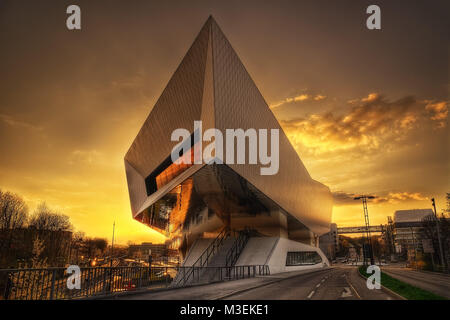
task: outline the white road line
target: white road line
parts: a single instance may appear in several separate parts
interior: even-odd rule
[[[319,288],[320,287],[321,283],[320,283],[316,285],[316,288]]]
[[[307,297],[307,299],[311,299],[312,295],[313,296],[315,292],[314,289]]]
[[[321,280],[322,283],[327,279],[325,278]]]

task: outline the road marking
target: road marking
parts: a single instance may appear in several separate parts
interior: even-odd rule
[[[344,293],[343,291],[341,297],[343,298],[347,297],[351,297],[352,295],[351,291],[349,287],[344,287]]]
[[[320,287],[321,283],[320,283],[316,285],[316,288],[319,288]]]
[[[211,300],[222,300],[227,299],[233,296],[243,294],[253,290],[256,290],[273,284],[277,284],[280,282],[286,281],[295,278],[300,277],[304,275],[314,274],[319,272],[323,272],[323,270],[311,270],[309,271],[300,273],[292,276],[284,277],[278,277],[276,278],[272,276],[271,278],[274,278],[278,280],[271,280],[269,281],[253,287],[251,287],[244,289],[239,289],[227,294],[212,298]],[[269,276],[264,276],[264,278],[267,277],[271,277]],[[314,295],[314,290],[313,293]]]
[[[345,279],[346,277],[346,281],[348,284],[352,289],[356,295],[361,301],[362,299],[361,297],[356,290],[350,282],[346,276]]]
[[[315,292],[314,289],[307,297],[307,299],[311,299],[312,295],[313,296]]]
[[[325,278],[321,280],[322,283],[327,279]]]

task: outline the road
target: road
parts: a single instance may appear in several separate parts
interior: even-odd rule
[[[412,285],[445,297],[450,299],[450,275],[436,273],[415,271],[415,270],[404,268],[386,267],[382,267],[382,271],[391,276],[401,281],[408,283]]]
[[[369,290],[364,279],[359,276],[356,267],[343,266],[311,271],[282,274],[224,282],[200,286],[155,292],[142,293],[115,297],[117,299],[145,300],[150,299],[154,300],[163,299],[168,300],[172,299],[207,300],[225,299],[240,300],[262,300],[266,299],[275,300],[396,300],[395,296],[390,295],[381,290]]]
[[[330,269],[319,272],[302,275],[292,278],[283,280],[266,286],[254,289],[227,297],[227,299],[240,300],[240,299],[247,300],[253,299],[260,300],[357,300],[393,300],[397,298],[390,295],[381,290],[369,290],[364,279],[359,276],[355,267],[335,267]]]

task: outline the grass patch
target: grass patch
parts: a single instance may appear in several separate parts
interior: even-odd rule
[[[406,283],[392,277],[381,271],[381,285],[391,290],[409,300],[447,300],[446,298]],[[360,266],[359,269],[360,274],[366,278],[371,275],[366,273],[366,266]]]

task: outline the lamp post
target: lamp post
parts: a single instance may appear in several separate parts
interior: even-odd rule
[[[115,220],[113,223],[112,243],[111,246],[111,252],[110,267],[112,267],[113,262],[113,258],[114,242],[114,238],[115,224]]]
[[[413,264],[415,269],[417,269],[417,254],[415,238],[414,232],[412,227],[410,227],[412,240],[414,252],[414,264]]]

